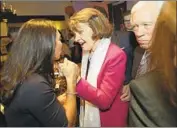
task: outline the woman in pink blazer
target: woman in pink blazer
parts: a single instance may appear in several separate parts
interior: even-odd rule
[[[74,65],[73,63],[65,59],[64,64],[61,65],[61,70],[67,78],[71,74],[72,76],[77,78],[76,92],[82,100],[81,104],[80,121],[80,127],[106,127],[127,126],[128,102],[121,102],[120,98],[125,77],[126,56],[124,52],[118,47],[115,44],[111,43],[110,39],[112,32],[112,27],[107,18],[101,13],[98,10],[90,8],[85,8],[77,13],[71,17],[69,21],[69,25],[70,29],[74,32],[75,36],[75,41],[81,45],[83,52],[81,68],[81,75],[74,76],[74,72],[78,72],[74,67],[72,71],[67,68]],[[67,95],[72,94],[68,92]]]

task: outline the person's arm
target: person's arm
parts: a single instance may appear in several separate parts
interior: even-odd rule
[[[123,50],[126,54],[127,58],[126,69],[125,73],[126,79],[125,77],[124,85],[127,85],[132,79],[132,74],[131,76],[132,71],[133,59],[133,50],[130,45],[129,47],[127,47],[124,49]]]
[[[68,125],[69,127],[73,127],[75,124],[76,116],[77,112],[76,97],[76,92],[75,85],[76,87],[76,82],[73,81],[75,80],[69,79],[67,77],[66,81],[67,79],[67,88],[66,97],[66,101],[65,101],[63,106],[65,109],[66,114],[68,121]]]
[[[76,82],[74,86],[71,84],[73,83],[68,81],[67,84],[69,87],[67,87],[67,92],[57,97],[57,98],[59,101],[63,106],[65,110],[67,119],[68,119],[68,125],[69,127],[74,126],[75,126],[76,114],[77,113],[76,109],[77,111],[76,106],[77,108],[76,99],[75,88]],[[73,86],[74,88],[71,87]]]
[[[122,91],[121,100],[125,102],[130,101],[131,97],[130,86],[129,88],[129,83],[132,79],[132,75],[131,72],[132,74],[133,59],[133,49],[131,45],[128,46],[130,47],[126,47],[124,50],[127,56],[126,70],[125,75],[126,77],[124,82],[124,86]],[[128,43],[130,44],[130,42]]]
[[[98,86],[101,88],[96,88],[90,85],[86,80],[82,79],[79,81],[76,88],[79,96],[88,101],[99,107],[100,109],[104,110],[109,108],[117,95],[121,90],[123,85],[123,83],[125,76],[125,70],[126,60],[126,56],[124,52],[122,52],[118,55],[113,57],[112,58],[108,63],[105,70],[104,69],[104,73],[101,84]]]
[[[66,78],[67,84],[66,101],[64,104],[64,107],[66,111],[66,115],[68,119],[68,126],[73,126],[75,122],[77,109],[76,100],[76,85],[78,70],[79,69],[77,65],[74,63],[70,61],[65,58],[63,63],[59,65],[60,69],[60,70],[64,75]]]

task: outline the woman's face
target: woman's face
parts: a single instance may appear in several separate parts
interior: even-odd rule
[[[55,60],[58,60],[60,57],[62,50],[61,36],[57,30],[56,35],[56,39],[55,52]]]
[[[83,50],[84,51],[88,51],[92,50],[93,47],[95,42],[92,38],[93,32],[92,30],[87,23],[78,23],[78,30],[79,28],[80,32],[74,32],[75,34],[75,42],[79,43],[81,46]]]

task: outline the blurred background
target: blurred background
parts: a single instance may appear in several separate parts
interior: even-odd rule
[[[67,23],[67,19],[71,16],[76,12],[84,8],[89,7],[99,6],[104,8],[106,11],[108,15],[109,19],[114,26],[114,30],[119,30],[123,29],[121,27],[123,23],[123,13],[127,11],[131,10],[132,6],[138,1],[42,1],[44,0],[32,1],[25,0],[21,1],[15,1],[3,0],[5,1],[0,1],[0,45],[1,49],[0,54],[2,63],[6,60],[8,51],[8,47],[10,46],[9,42],[12,42],[12,33],[15,33],[23,23],[31,19],[36,18],[44,18],[53,20],[57,27],[60,32],[62,33],[64,40],[71,50],[73,46],[69,42],[71,35],[68,29]],[[80,58],[76,58],[75,62],[80,61]],[[10,35],[10,40],[9,38]]]

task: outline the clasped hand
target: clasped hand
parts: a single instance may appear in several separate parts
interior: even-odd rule
[[[66,78],[67,82],[69,81],[74,83],[72,84],[76,84],[77,78],[80,74],[78,73],[80,73],[79,70],[80,70],[77,64],[74,63],[70,61],[66,58],[64,59],[64,63],[60,63],[59,66],[60,70]]]

